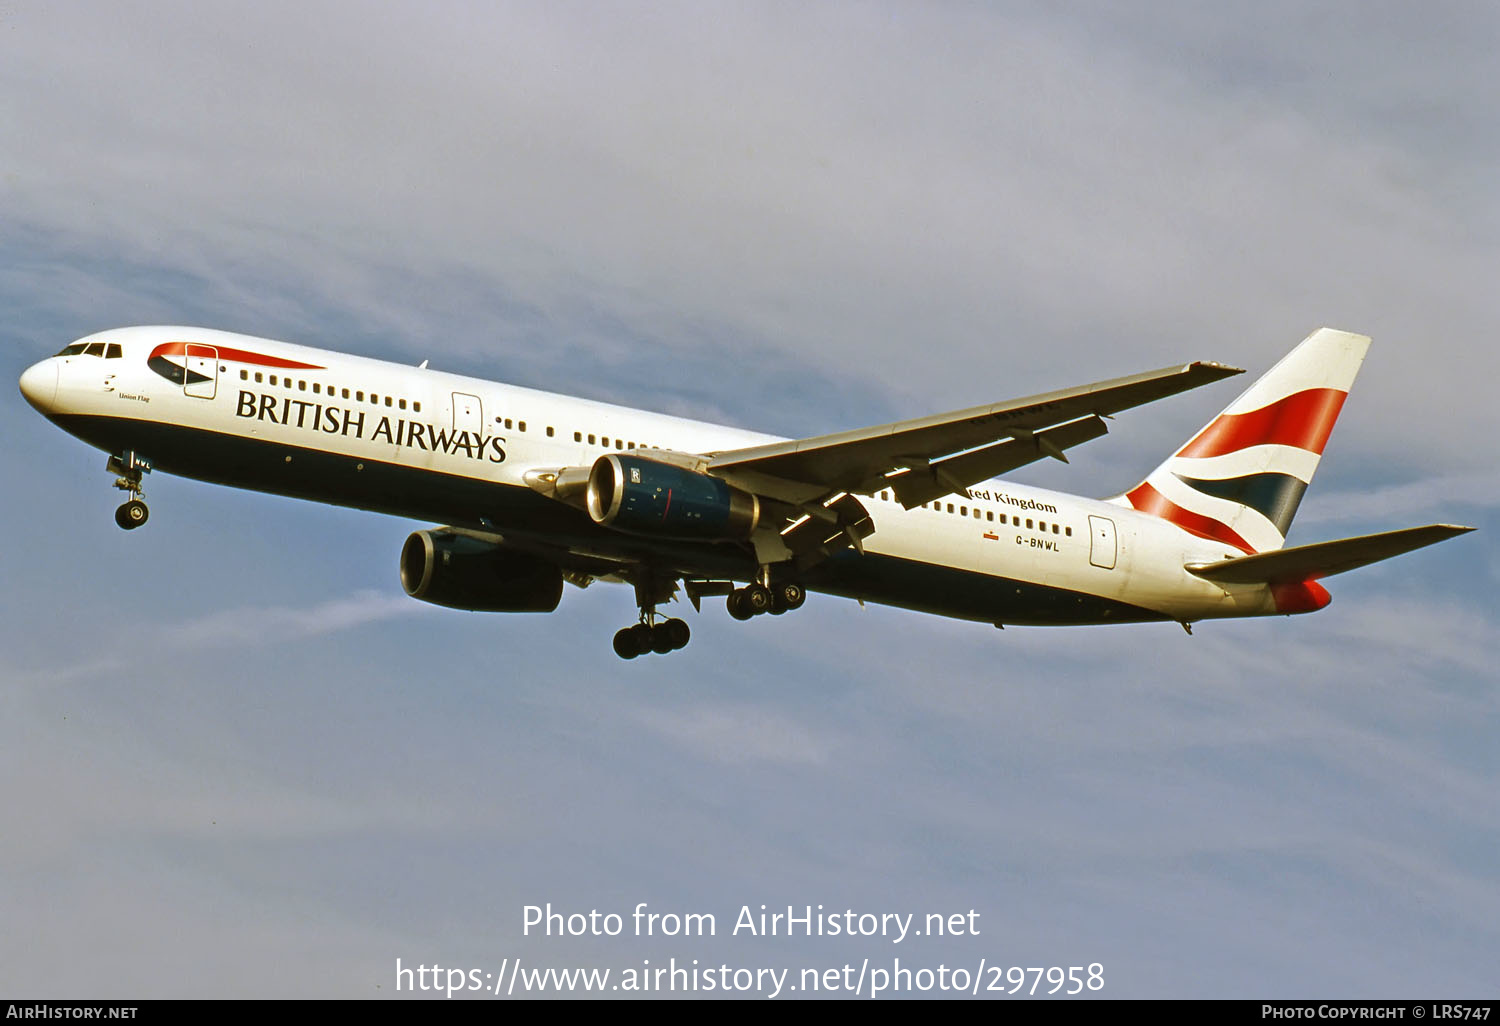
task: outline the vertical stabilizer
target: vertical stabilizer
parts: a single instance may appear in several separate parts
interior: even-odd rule
[[[1170,521],[1190,532],[1222,542],[1248,553],[1279,550],[1370,343],[1369,337],[1321,327],[1300,344],[1139,485],[1114,500]]]

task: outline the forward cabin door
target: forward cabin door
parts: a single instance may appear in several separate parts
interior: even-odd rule
[[[185,367],[184,388],[186,396],[208,399],[213,399],[216,395],[218,365],[216,347],[190,343],[185,345]]]
[[[1115,569],[1117,556],[1117,543],[1115,525],[1113,521],[1104,517],[1089,515],[1089,520],[1091,536],[1090,541],[1090,561],[1092,565],[1105,569]]]

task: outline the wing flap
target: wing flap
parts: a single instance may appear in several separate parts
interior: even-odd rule
[[[905,508],[910,509],[951,493],[966,493],[969,487],[1049,456],[1067,462],[1064,450],[1106,434],[1108,429],[1104,421],[1095,415],[1042,431],[1021,433],[990,445],[923,466],[914,459],[906,472],[894,475],[877,485],[891,487]]]
[[[1383,560],[1472,531],[1471,527],[1443,524],[1429,525],[1294,547],[1234,558],[1210,564],[1189,564],[1186,569],[1197,576],[1220,583],[1278,583],[1313,580],[1341,573]]]

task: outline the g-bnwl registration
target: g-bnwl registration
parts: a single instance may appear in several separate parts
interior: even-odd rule
[[[681,649],[691,636],[687,622],[656,612],[681,592],[698,610],[705,596],[723,596],[735,620],[796,610],[809,590],[995,625],[1075,625],[1206,619],[1311,612],[1330,602],[1320,579],[1461,534],[1471,528],[1438,524],[1287,548],[1283,541],[1368,347],[1368,337],[1318,329],[1131,491],[1093,500],[1006,482],[999,476],[1106,434],[1106,419],[1124,410],[1242,372],[1202,361],[1003,402],[857,430],[795,440],[287,343],[198,328],[150,326],[106,331],[81,339],[24,371],[19,384],[28,402],[60,427],[109,454],[107,466],[128,496],[115,518],[127,530],[147,522],[143,477],[153,471],[444,524],[410,534],[399,557],[401,582],[413,598],[465,610],[550,613],[568,584],[621,581],[633,586],[639,620],[613,637],[622,658]]]

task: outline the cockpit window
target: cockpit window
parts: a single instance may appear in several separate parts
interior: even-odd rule
[[[55,355],[60,356],[69,356],[82,354],[87,348],[87,343],[74,343],[67,346]]]
[[[109,343],[107,347],[106,359],[115,359],[122,358],[122,348],[120,344],[116,343]]]
[[[84,355],[103,357],[105,352],[105,343],[101,342],[96,342],[88,345]]]

